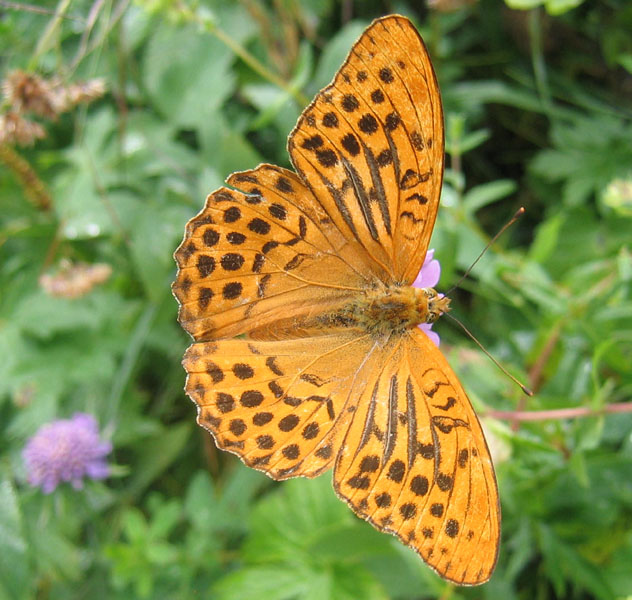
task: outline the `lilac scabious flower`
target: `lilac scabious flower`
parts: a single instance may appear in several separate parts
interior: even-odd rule
[[[112,449],[111,443],[100,441],[97,421],[92,415],[77,412],[71,419],[54,421],[41,427],[29,441],[23,451],[23,457],[27,467],[29,484],[39,486],[45,494],[50,494],[63,481],[71,482],[75,489],[82,489],[84,478],[103,479],[109,475],[110,469],[105,459]]]
[[[413,287],[422,288],[434,288],[439,282],[441,270],[439,261],[434,258],[434,249],[430,249],[427,253],[423,264],[418,275],[412,285]],[[440,345],[440,338],[438,334],[431,330],[433,324],[421,323],[418,326],[430,339],[437,347]]]

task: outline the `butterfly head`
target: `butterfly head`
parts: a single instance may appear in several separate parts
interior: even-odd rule
[[[415,288],[417,299],[417,308],[422,321],[428,324],[431,324],[437,321],[439,317],[450,311],[450,298],[438,293],[434,288]]]

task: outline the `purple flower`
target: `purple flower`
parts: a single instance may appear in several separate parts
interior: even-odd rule
[[[23,457],[27,467],[29,484],[41,487],[44,493],[49,494],[63,481],[69,481],[75,489],[81,489],[83,485],[83,478],[104,479],[109,475],[110,469],[104,457],[112,451],[112,444],[100,441],[97,421],[92,415],[77,412],[71,419],[54,421],[41,427],[29,441],[23,451]]]
[[[430,249],[427,253],[423,264],[418,275],[412,285],[413,287],[422,288],[434,288],[439,282],[441,270],[439,261],[434,258],[434,249]],[[440,345],[440,338],[438,334],[431,330],[432,324],[421,323],[418,326],[430,339],[437,347]]]

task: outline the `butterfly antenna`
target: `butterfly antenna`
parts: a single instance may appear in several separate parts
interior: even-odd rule
[[[479,255],[475,260],[468,268],[458,281],[446,293],[448,296],[461,284],[463,280],[467,278],[469,274],[485,253],[507,229],[523,215],[525,211],[524,207],[520,207],[513,216],[493,237],[486,245]]]
[[[444,313],[444,315],[455,321],[476,344],[495,365],[517,385],[518,385],[527,396],[532,396],[534,395],[533,391],[524,385],[496,360],[485,348],[479,341],[465,326],[461,321],[449,313]]]

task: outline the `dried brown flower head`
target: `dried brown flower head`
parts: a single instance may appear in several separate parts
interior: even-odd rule
[[[81,103],[89,103],[99,98],[105,94],[106,90],[105,80],[101,78],[95,78],[82,83],[72,84],[66,88],[67,110]]]
[[[0,116],[0,144],[14,144],[23,146],[32,144],[35,140],[40,139],[45,137],[46,133],[41,125],[25,118],[19,113],[11,111]]]
[[[66,85],[57,77],[46,79],[34,74],[30,74],[20,70],[15,70],[8,74],[2,85],[5,96],[10,103],[14,112],[30,112],[44,118],[55,120],[60,114],[73,108],[80,103],[90,102],[102,96],[106,90],[105,81],[100,78],[89,80],[85,82]]]
[[[35,74],[30,74],[20,70],[15,70],[8,74],[2,85],[5,96],[16,112],[31,112],[39,116],[50,119],[55,119],[59,113],[59,100],[50,82]]]
[[[77,298],[85,295],[91,291],[95,286],[104,282],[109,278],[112,272],[111,266],[105,263],[97,263],[93,264],[79,263],[74,264],[69,261],[62,261],[56,274],[44,274],[40,276],[39,283],[46,293],[54,297],[73,298]]]

